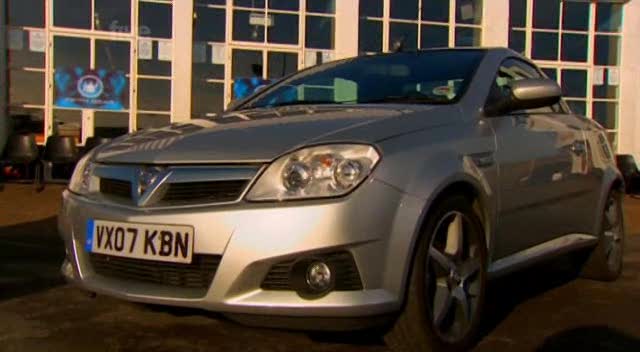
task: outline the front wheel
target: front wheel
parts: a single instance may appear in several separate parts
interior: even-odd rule
[[[386,335],[385,340],[390,348],[395,351],[460,351],[469,349],[475,342],[478,335],[486,285],[486,272],[487,254],[483,228],[480,220],[466,196],[453,196],[439,203],[429,215],[428,222],[418,242],[410,276],[406,304],[394,325]]]

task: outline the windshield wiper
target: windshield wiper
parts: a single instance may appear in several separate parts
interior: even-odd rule
[[[358,103],[363,104],[395,103],[418,104],[430,104],[434,105],[439,104],[451,104],[453,101],[444,97],[441,99],[436,99],[436,98],[424,95],[403,95],[401,96],[388,96],[367,100],[358,101]]]
[[[301,101],[297,101],[283,102],[274,104],[270,104],[261,106],[255,106],[257,107],[268,108],[272,108],[285,106],[304,105],[310,105],[337,104],[341,104],[345,102],[340,102],[329,100],[303,100]]]

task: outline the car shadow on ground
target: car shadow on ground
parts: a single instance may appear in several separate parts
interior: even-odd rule
[[[562,352],[566,351],[597,352],[617,352],[640,351],[640,339],[636,338],[621,331],[605,326],[586,326],[561,332],[552,336],[548,337],[540,347],[536,349],[536,352]]]
[[[45,290],[63,284],[64,281],[60,274],[59,269],[64,257],[64,246],[56,231],[56,217],[52,216],[43,220],[32,222],[0,227],[0,301],[18,297]]]

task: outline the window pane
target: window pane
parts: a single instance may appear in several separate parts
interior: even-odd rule
[[[603,102],[597,101],[593,103],[592,108],[593,114],[593,118],[597,121],[604,127],[608,129],[617,129],[617,103],[611,102]]]
[[[225,40],[226,18],[224,9],[213,8],[198,6],[195,7],[194,32],[194,40],[201,41],[224,42]]]
[[[562,79],[561,86],[562,86],[564,95],[568,97],[586,97],[587,91],[587,70],[574,70],[566,69],[562,71]]]
[[[541,68],[541,69],[549,79],[553,79],[551,80],[557,81],[558,70],[555,68]]]
[[[137,114],[137,130],[141,130],[153,128],[158,128],[166,126],[170,124],[170,115],[150,114]]]
[[[232,59],[232,79],[255,77],[263,77],[263,56],[261,51],[253,50],[233,50]]]
[[[90,39],[70,37],[62,37],[56,36],[54,39],[54,68],[65,68],[63,67],[72,68],[76,67],[89,68],[90,66]]]
[[[558,33],[533,32],[532,49],[532,59],[549,60],[558,60]]]
[[[595,65],[603,65],[615,66],[619,64],[619,59],[620,43],[619,36],[600,35],[596,35],[595,40]]]
[[[298,11],[299,9],[299,0],[269,0],[268,4],[270,9],[286,10],[293,11]]]
[[[53,112],[53,134],[58,134],[64,136],[68,136],[75,137],[78,142],[80,142],[81,135],[82,117],[82,111],[78,109],[74,110],[54,109]]]
[[[405,23],[391,22],[389,28],[390,28],[389,39],[389,49],[392,50],[397,43],[403,43],[403,50],[412,50],[417,49],[417,32],[418,28],[417,24]]]
[[[203,42],[194,42],[193,67],[192,65],[193,72],[192,74],[194,78],[207,79],[224,79],[224,64],[213,64],[212,57],[213,51],[213,47],[207,43]],[[225,49],[223,47],[217,50]]]
[[[481,24],[482,20],[482,0],[456,0],[456,23],[471,24]]]
[[[512,30],[510,31],[509,40],[509,48],[510,48],[519,53],[524,54],[525,52],[526,31],[515,30]]]
[[[289,44],[298,44],[298,23],[299,25],[298,15],[273,13],[268,15],[272,18],[272,25],[268,27],[267,36],[268,34],[268,42],[272,43]]]
[[[481,30],[478,28],[456,27],[455,36],[455,46],[459,47],[463,47],[480,46],[481,44]]]
[[[146,75],[167,76],[171,76],[172,61],[158,60],[158,41],[154,40],[152,42],[152,59],[138,59],[138,73],[141,74]]]
[[[571,2],[563,1],[563,28],[566,29],[571,30],[588,31],[589,25],[590,3]]]
[[[567,100],[566,102],[569,106],[572,111],[576,114],[583,115],[581,116],[586,116],[586,103],[585,101],[573,100]]]
[[[240,10],[234,10],[233,19],[233,39],[240,41],[264,42],[265,30],[265,26],[261,25],[251,25],[251,19],[253,15],[253,23],[257,23],[256,20],[262,19],[263,23],[267,20],[264,19],[264,12],[256,12]]]
[[[138,79],[138,97],[137,101],[138,105],[138,109],[142,110],[165,111],[169,111],[171,106],[171,81],[162,79]]]
[[[330,49],[334,49],[334,35],[335,29],[334,22],[334,18],[330,17],[308,16],[306,18],[306,48]]]
[[[94,136],[112,138],[114,138],[128,133],[129,127],[129,112],[112,112],[96,111],[94,114]]]
[[[566,34],[566,33],[562,35],[562,46],[561,59],[564,61],[587,62],[587,57],[588,35],[576,34]]]
[[[370,20],[360,19],[359,24],[359,52],[382,52],[382,21],[378,21]]]
[[[129,42],[119,41],[95,40],[95,69],[118,70],[123,71],[126,73],[130,73],[130,46]]]
[[[331,13],[331,14],[335,13],[335,0],[306,0],[306,12],[327,13]]]
[[[378,17],[383,17],[383,0],[360,0],[359,7],[359,13],[361,16]]]
[[[94,19],[94,25],[96,30],[102,30],[116,32],[131,32],[131,0],[95,0]]]
[[[44,105],[44,95],[45,90],[44,79],[44,73],[38,72],[19,70],[9,70],[9,105],[16,105],[29,104],[40,105]]]
[[[238,6],[256,8],[265,8],[265,0],[234,0],[233,3],[234,6]]]
[[[510,12],[509,23],[510,27],[526,27],[526,8],[527,8],[526,4],[527,0],[510,0],[509,10]]]
[[[602,68],[604,70],[603,83],[602,85],[593,85],[593,98],[605,98],[616,99],[618,96],[619,85],[609,85],[609,81],[610,69],[606,69]],[[594,70],[594,75],[596,74]],[[595,77],[594,80],[595,83]]]
[[[45,24],[45,9],[44,0],[8,0],[8,16],[7,20],[9,25],[16,26],[38,27],[43,28]]]
[[[172,4],[154,3],[140,2],[139,7],[140,31],[140,36],[159,38],[172,38]]]
[[[426,48],[449,47],[449,26],[427,25],[421,25],[421,48]]]
[[[84,0],[54,0],[54,5],[53,9],[54,15],[54,26],[87,29],[91,29],[91,2]],[[74,9],[71,12],[70,9]]]
[[[418,0],[390,0],[390,17],[398,19],[412,19],[414,20],[418,18]]]
[[[267,79],[275,79],[283,77],[289,74],[297,71],[298,67],[298,56],[296,53],[268,52]]]
[[[210,5],[224,5],[226,4],[226,0],[195,0],[196,5],[197,4]]]
[[[45,52],[37,52],[31,51],[28,44],[27,44],[29,36],[29,31],[25,31],[18,29],[12,29],[13,32],[20,36],[21,40],[24,45],[18,50],[14,50],[12,49],[8,50],[8,60],[10,68],[21,68],[25,67],[36,68],[45,68]]]
[[[219,113],[224,110],[224,83],[209,83],[202,81],[195,81],[192,90],[192,115],[198,117],[203,117],[208,114]]]
[[[9,117],[8,121],[9,125],[9,133],[15,132],[16,133],[32,133],[36,134],[36,141],[41,144],[44,140],[44,110],[42,109],[16,107],[9,107]]]
[[[449,22],[449,4],[450,0],[431,0],[427,1],[423,1],[422,6],[422,19],[426,21]]]
[[[596,31],[607,32],[620,32],[622,28],[622,19],[623,5],[606,3],[598,3],[596,6]]]
[[[555,29],[559,28],[559,18],[560,2],[557,0],[534,0],[533,17],[533,28],[550,29]]]

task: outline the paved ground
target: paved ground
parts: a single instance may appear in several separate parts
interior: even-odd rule
[[[9,185],[0,194],[0,351],[261,351],[387,351],[378,335],[342,335],[308,334],[276,330],[248,328],[228,321],[217,315],[199,311],[154,307],[124,302],[102,296],[92,299],[72,287],[64,285],[58,274],[58,268],[63,256],[63,250],[55,228],[55,213],[59,205],[60,188],[50,187],[38,195],[28,186]],[[628,199],[626,203],[627,220],[632,235],[628,237],[624,276],[616,283],[601,283],[578,279],[563,267],[562,261],[541,266],[493,283],[490,293],[490,305],[485,324],[485,335],[475,351],[640,351],[640,234],[640,201]]]

